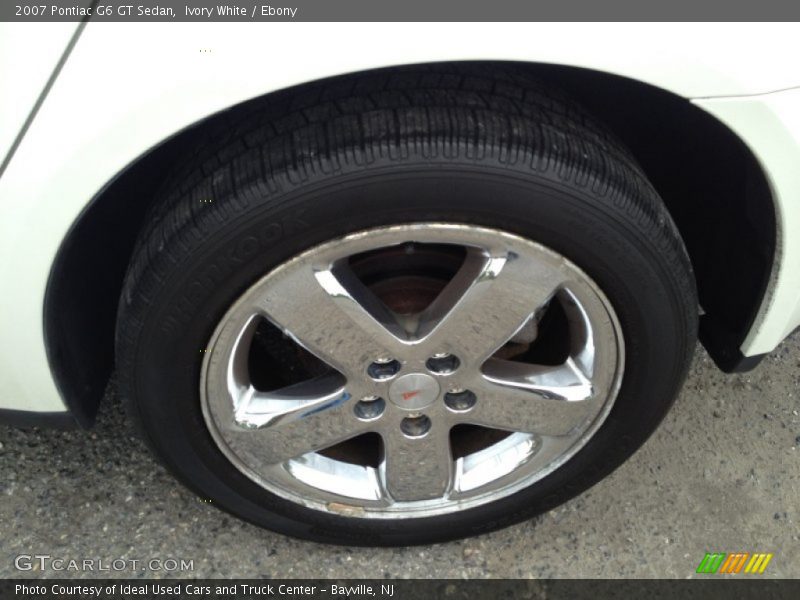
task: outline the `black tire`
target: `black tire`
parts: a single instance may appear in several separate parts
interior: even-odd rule
[[[187,485],[214,504],[248,521],[289,535],[325,542],[365,545],[408,545],[469,536],[507,526],[553,508],[598,482],[630,456],[651,434],[672,404],[687,371],[696,340],[697,302],[693,275],[684,245],[660,198],[624,147],[573,103],[536,82],[508,73],[413,68],[320,84],[227,114],[220,125],[208,128],[196,154],[165,183],[146,224],[131,263],[120,304],[117,337],[117,360],[121,391],[156,454]],[[212,441],[201,412],[198,394],[202,352],[221,316],[238,296],[273,267],[311,247],[348,233],[376,226],[433,220],[478,224],[504,230],[544,244],[575,262],[599,285],[614,306],[624,334],[627,357],[623,382],[611,415],[583,449],[559,469],[527,488],[492,504],[440,517],[397,521],[359,520],[308,509],[273,495],[234,469]]]

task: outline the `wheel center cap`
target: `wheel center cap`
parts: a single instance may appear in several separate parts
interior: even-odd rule
[[[389,385],[389,398],[393,404],[404,410],[419,410],[430,406],[437,398],[440,392],[439,384],[434,377],[423,373],[411,373],[398,378]]]

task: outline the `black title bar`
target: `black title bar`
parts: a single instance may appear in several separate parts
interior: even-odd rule
[[[0,4],[0,22],[90,21],[95,22],[256,22],[289,21],[344,22],[411,21],[415,22],[592,21],[770,21],[800,19],[800,3],[783,0],[761,0],[757,2],[737,0],[422,0],[249,0],[226,2],[214,2],[206,0],[97,0],[3,0]]]

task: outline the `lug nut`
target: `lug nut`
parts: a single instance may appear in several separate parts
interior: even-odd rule
[[[452,410],[457,411],[465,411],[471,409],[476,403],[477,399],[475,394],[469,390],[463,390],[459,388],[453,388],[445,394],[444,399],[446,406]]]
[[[398,373],[402,365],[398,361],[390,358],[385,358],[381,357],[369,365],[367,372],[370,377],[376,380],[384,380],[389,379]]]
[[[361,419],[368,420],[374,419],[380,416],[385,411],[385,403],[384,399],[377,396],[366,396],[354,405],[354,411],[357,417]]]
[[[443,352],[441,353],[436,353],[426,361],[426,366],[431,372],[441,374],[448,374],[457,370],[460,365],[460,360],[454,355]]]
[[[402,420],[400,426],[402,431],[406,436],[413,437],[422,437],[431,429],[431,421],[427,416],[422,415],[417,417],[407,417]]]

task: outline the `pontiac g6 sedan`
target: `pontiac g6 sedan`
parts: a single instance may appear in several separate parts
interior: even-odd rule
[[[1,25],[0,43],[0,421],[17,425],[91,426],[112,371],[132,418],[158,458],[197,494],[241,518],[285,534],[327,542],[372,545],[427,543],[490,531],[544,512],[589,488],[627,459],[659,425],[680,388],[698,339],[723,372],[750,370],[800,323],[800,33],[795,25],[312,24],[129,24],[87,22]]]

